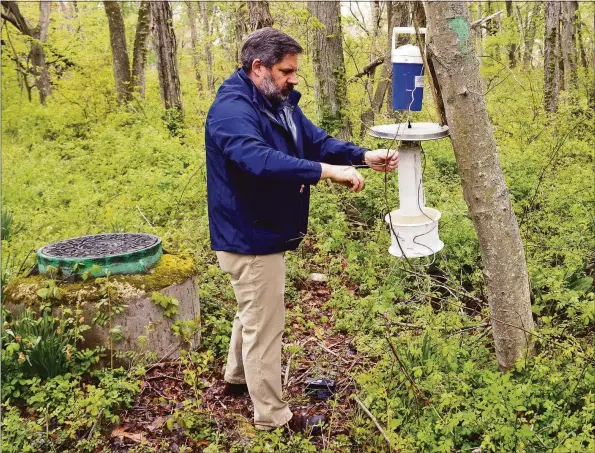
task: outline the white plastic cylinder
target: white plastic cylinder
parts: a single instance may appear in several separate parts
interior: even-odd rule
[[[416,145],[410,145],[399,147],[399,162],[398,173],[399,177],[398,181],[399,187],[400,215],[414,217],[419,216],[423,216],[423,210],[425,207],[425,197],[423,187],[421,157],[421,148]]]
[[[438,228],[438,223],[441,216],[440,211],[432,208],[426,207],[422,215],[415,217],[403,216],[399,210],[393,211],[385,216],[385,220],[389,225],[391,240],[391,245],[388,250],[391,255],[398,257],[414,258],[432,255],[440,251],[444,247],[444,243],[439,239]]]

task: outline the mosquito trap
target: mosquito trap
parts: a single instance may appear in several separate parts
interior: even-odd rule
[[[448,136],[448,126],[442,126],[436,123],[420,122],[408,122],[402,123],[372,126],[369,131],[370,135],[377,138],[398,143],[399,161],[398,173],[399,193],[399,208],[388,213],[385,218],[391,234],[391,245],[388,250],[390,254],[397,257],[414,258],[433,255],[445,247],[438,234],[438,224],[441,214],[437,209],[426,206],[422,179],[423,173],[421,142],[440,139]],[[411,27],[396,27],[393,31],[393,49],[392,53],[393,71],[393,110],[420,111],[423,94],[423,65],[419,47],[409,44],[395,48],[396,37],[402,33],[415,34],[415,29]],[[424,34],[426,29],[420,29],[420,33]]]

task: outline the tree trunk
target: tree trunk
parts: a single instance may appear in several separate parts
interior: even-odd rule
[[[580,51],[580,57],[581,67],[586,70],[588,69],[588,65],[586,53],[583,41],[582,34],[582,30],[581,21],[577,19],[576,24],[576,36],[578,44],[578,47]]]
[[[152,31],[155,42],[155,47],[157,54],[157,62],[161,99],[165,109],[175,109],[182,113],[183,109],[182,98],[176,53],[177,49],[177,45],[173,27],[172,9],[169,1],[151,2],[152,27]]]
[[[145,73],[148,47],[148,38],[150,34],[150,27],[151,19],[150,12],[151,10],[149,1],[144,0],[140,4],[133,51],[132,76],[133,89],[140,94],[141,98],[145,98]]]
[[[477,42],[477,51],[479,54],[483,54],[483,43],[484,33],[484,29],[481,25],[477,27],[475,27],[475,31]],[[477,13],[477,18],[478,20],[482,18],[482,2],[478,2],[477,5],[476,9]],[[480,63],[481,65],[481,61],[480,59]]]
[[[593,113],[595,113],[595,46],[592,46],[591,53],[592,60],[591,63],[591,68],[592,72],[590,77],[588,76],[589,83],[588,84],[588,92],[589,106]],[[595,30],[595,14],[593,14],[593,27]]]
[[[560,38],[565,80],[564,81],[566,89],[577,86],[578,81],[577,76],[577,56],[575,34],[575,18],[578,5],[576,1],[561,2],[562,24]]]
[[[535,39],[537,30],[537,18],[541,12],[542,2],[536,2],[533,7],[532,11],[528,12],[527,17],[527,21],[525,25],[524,47],[523,56],[523,64],[525,65],[529,64],[533,67],[533,48],[535,43]]]
[[[391,84],[392,70],[391,52],[392,42],[392,29],[395,23],[393,19],[394,13],[405,5],[400,2],[394,2],[390,0],[386,2],[387,28],[387,42],[385,45],[385,59],[380,72],[380,76],[374,94],[371,105],[371,111],[369,115],[366,115],[367,124],[374,124],[374,116],[379,113],[384,103],[385,97]]]
[[[207,88],[209,92],[214,93],[213,67],[212,46],[209,26],[208,7],[208,2],[204,1],[199,3],[203,37],[205,53]]]
[[[45,105],[47,97],[51,95],[51,87],[49,74],[45,59],[45,53],[43,49],[42,44],[46,42],[48,33],[50,14],[50,8],[51,2],[44,0],[40,2],[40,16],[38,25],[34,32],[34,37],[40,42],[33,42],[31,49],[30,56],[36,80],[36,86],[39,92],[41,105]]]
[[[235,37],[234,41],[235,47],[235,60],[236,66],[239,66],[241,60],[240,56],[242,44],[244,38],[248,33],[248,26],[247,22],[248,20],[245,2],[237,3],[237,9],[235,10],[234,25]]]
[[[274,22],[273,18],[270,13],[268,1],[260,0],[248,0],[250,30],[254,31],[258,29],[268,27],[272,27]]]
[[[361,129],[360,130],[360,138],[363,138],[366,134],[368,126],[374,123],[374,111],[372,107],[374,95],[374,87],[376,75],[376,68],[373,68],[366,77],[365,86],[367,97],[369,101],[369,107],[363,110],[360,116]],[[371,9],[372,29],[371,33],[372,41],[372,48],[375,49],[377,45],[379,31],[380,29],[380,6],[378,0],[374,0],[370,2],[371,4]],[[369,60],[371,64],[377,57],[376,52],[372,51]]]
[[[70,10],[70,5],[66,2],[62,0],[60,0],[58,3],[63,14],[63,15],[67,22],[66,25],[66,30],[71,34],[72,34],[74,30],[73,31],[72,22],[73,16]]]
[[[316,27],[314,31],[314,47],[312,53],[312,59],[314,71],[315,91],[320,122],[320,126],[331,134],[347,140],[351,135],[351,128],[345,111],[346,107],[346,77],[342,43],[342,37],[340,9],[340,2],[307,1],[307,7],[310,12],[320,23],[323,27]]]
[[[547,0],[546,5],[546,17],[544,43],[544,107],[546,111],[552,113],[556,111],[557,107],[559,91],[559,55],[558,51],[559,47],[560,19],[560,14],[561,6],[559,1],[555,0]]]
[[[534,328],[531,311],[529,281],[523,246],[520,233],[498,157],[493,130],[489,120],[479,68],[469,24],[470,17],[467,4],[456,2],[426,2],[425,6],[429,32],[428,49],[436,58],[436,72],[444,103],[457,164],[462,183],[464,197],[478,236],[482,257],[487,297],[490,309],[496,357],[501,370],[511,370],[517,361],[531,350],[531,332]]]
[[[509,66],[513,69],[516,65],[516,59],[517,43],[510,43],[507,47],[508,58]],[[507,0],[505,1],[507,16],[511,24],[515,22],[514,19],[513,3],[512,0]]]
[[[6,13],[3,17],[18,29],[22,34],[33,38],[29,54],[29,60],[31,61],[32,67],[29,71],[33,76],[39,93],[41,105],[45,105],[47,97],[51,95],[51,86],[49,74],[45,58],[45,53],[42,44],[46,42],[49,25],[50,8],[51,2],[44,0],[40,2],[40,16],[38,26],[33,28],[21,13],[17,3],[13,1],[2,1],[2,5]]]
[[[490,36],[495,36],[499,33],[500,29],[499,25],[500,21],[500,15],[498,17],[488,21],[484,22],[481,26],[485,27],[485,37]],[[498,40],[493,45],[493,46],[490,50],[492,51],[490,56],[499,61],[500,61],[500,46]],[[493,3],[489,0],[485,3],[487,9],[484,13],[486,17],[491,15],[495,12],[493,8]]]
[[[104,1],[105,9],[107,15],[109,28],[114,73],[118,104],[123,105],[132,99],[131,95],[132,91],[129,58],[127,50],[124,20],[120,3],[115,1]]]
[[[372,51],[370,55],[369,62],[371,63],[375,61],[378,56],[374,50],[378,43],[378,39],[380,31],[380,23],[381,19],[380,14],[380,0],[371,0],[371,14],[372,28],[371,32],[372,42]],[[376,72],[376,68],[374,68],[369,72],[368,79],[370,83],[369,90],[370,97],[373,95],[373,90]]]
[[[193,2],[186,2],[188,10],[189,23],[190,27],[191,43],[192,52],[193,68],[197,84],[199,94],[202,90],[202,83],[200,69],[200,60],[198,46],[198,35],[196,27],[197,16],[195,6],[197,5]]]
[[[392,32],[394,27],[409,26],[410,24],[409,18],[410,14],[408,2],[394,2],[393,0],[391,13],[389,17],[388,32],[388,44],[389,56],[388,61],[389,67],[388,78],[386,84],[386,88],[387,92],[386,97],[386,112],[393,114],[392,101],[392,62],[390,57],[392,50]],[[410,42],[410,37],[406,35],[400,35],[397,41],[396,46],[404,45]]]
[[[426,37],[420,33],[418,37],[420,50],[425,68],[426,76],[431,90],[437,116],[438,123],[441,125],[447,125],[447,118],[437,77],[435,66],[440,63],[435,61],[432,55],[426,51]],[[426,27],[427,22],[423,5],[420,3],[413,4],[413,14],[412,14],[414,26],[416,27],[416,34],[419,30],[419,28]],[[481,60],[477,62],[481,65]]]

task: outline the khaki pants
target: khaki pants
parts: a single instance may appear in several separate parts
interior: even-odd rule
[[[227,364],[224,377],[225,381],[235,384],[246,383],[254,408],[254,422],[257,429],[269,429],[285,425],[293,416],[286,402],[282,400],[281,365],[282,336],[285,322],[284,294],[285,288],[285,268],[284,253],[265,255],[245,255],[218,251],[217,255],[221,269],[230,275],[238,306],[238,310],[234,319]]]

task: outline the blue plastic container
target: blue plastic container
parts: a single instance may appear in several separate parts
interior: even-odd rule
[[[424,68],[423,61],[420,50],[417,46],[408,44],[395,48],[395,39],[398,34],[415,34],[415,29],[411,27],[396,27],[393,29],[391,58],[393,67],[392,90],[392,104],[394,110],[401,110],[420,111],[422,107],[424,80]],[[425,29],[420,29],[420,33],[425,33]]]

